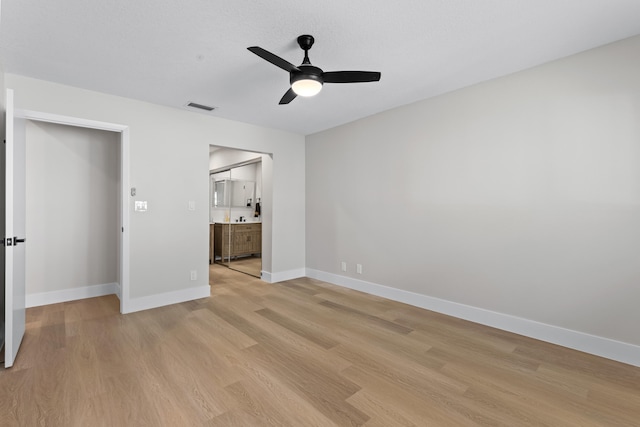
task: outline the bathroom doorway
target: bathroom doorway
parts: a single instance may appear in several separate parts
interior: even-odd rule
[[[270,177],[264,178],[263,157],[267,156],[270,161],[270,156],[265,154],[212,146],[210,150],[210,172],[209,177],[210,199],[210,247],[209,260],[211,265],[221,265],[257,278],[262,278],[263,193],[265,179],[270,181]]]

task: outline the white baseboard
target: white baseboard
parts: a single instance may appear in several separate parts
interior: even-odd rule
[[[261,279],[268,283],[275,283],[293,279],[307,276],[306,275],[306,269],[302,268],[301,269],[289,270],[288,271],[272,273],[264,271],[261,272]]]
[[[109,283],[105,284],[93,285],[76,288],[54,291],[31,294],[27,294],[25,302],[27,308],[58,303],[78,300],[95,297],[103,296],[113,294],[118,294],[119,284],[115,283]]]
[[[197,299],[209,297],[211,288],[207,285],[181,290],[147,296],[146,297],[130,298],[127,304],[123,309],[123,313],[130,313],[180,303]]]
[[[312,278],[411,305],[507,331],[559,345],[617,361],[640,367],[640,346],[609,339],[513,316],[411,292],[360,280],[321,271],[307,268],[306,276]]]

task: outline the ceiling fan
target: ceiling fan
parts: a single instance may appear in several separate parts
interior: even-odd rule
[[[314,38],[310,35],[301,35],[297,39],[300,48],[304,50],[304,58],[302,64],[298,66],[294,65],[280,57],[264,49],[257,46],[249,47],[248,50],[259,56],[269,62],[290,73],[290,81],[291,87],[280,100],[279,104],[288,104],[298,96],[313,96],[320,92],[324,83],[354,83],[379,81],[381,76],[381,72],[361,71],[335,71],[325,72],[321,69],[312,65],[311,64],[307,53],[314,43]]]

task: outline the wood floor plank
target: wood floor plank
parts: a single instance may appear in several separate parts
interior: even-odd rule
[[[338,345],[338,342],[327,335],[320,334],[316,331],[311,329],[289,317],[282,315],[267,308],[256,311],[256,313],[285,328],[305,339],[306,339],[316,344],[325,349],[329,349]]]
[[[404,388],[418,394],[424,393],[427,398],[435,394],[456,396],[462,394],[468,389],[468,385],[461,381],[443,374],[439,370],[431,369],[407,360],[394,359],[369,347],[364,353],[346,343],[330,350],[349,361],[354,365],[364,368],[369,372],[392,382],[400,384]]]
[[[522,344],[518,345],[514,353],[525,355],[539,360],[545,363],[562,367],[572,371],[578,374],[584,374],[592,378],[600,379],[622,385],[640,393],[640,369],[634,370],[629,370],[627,365],[621,363],[580,352],[576,350],[560,348],[559,346],[529,339],[524,339]]]
[[[347,342],[357,345],[365,346],[372,341],[377,343],[381,351],[391,351],[395,354],[411,359],[426,366],[433,367],[430,359],[423,356],[424,352],[430,349],[432,346],[419,340],[408,338],[412,335],[398,334],[383,328],[373,328],[365,322],[349,322],[349,318],[338,313],[333,313],[330,308],[319,307],[317,303],[308,306],[297,300],[272,296],[262,303],[286,317],[294,318],[296,322],[304,324],[307,329],[315,331],[322,336],[329,336],[335,342]],[[442,362],[438,362],[438,366],[442,366]]]
[[[536,340],[303,277],[272,285],[216,264],[212,267],[211,297],[127,315],[119,315],[119,301],[114,295],[27,309],[26,334],[13,368],[0,371],[0,426],[243,426],[393,427],[400,426],[637,426],[640,418],[640,369]]]
[[[324,349],[312,341],[278,324],[267,319],[256,312],[248,312],[241,315],[223,306],[218,305],[214,302],[212,307],[220,317],[258,342],[260,348],[273,348],[278,350],[287,349],[287,354],[302,360],[314,361],[316,355],[321,353]],[[330,370],[337,371],[347,366],[348,363],[331,353],[325,351],[322,358],[317,358],[316,364]]]
[[[336,426],[333,422],[319,411],[307,400],[305,396],[297,392],[295,387],[288,386],[288,379],[280,377],[278,374],[257,364],[251,356],[243,352],[232,356],[234,366],[244,373],[244,381],[253,393],[268,400],[273,407],[282,414],[286,414],[289,423],[295,426]]]
[[[363,389],[347,399],[348,402],[363,412],[376,415],[364,424],[367,427],[383,427],[390,426],[413,427],[419,427],[421,424],[416,424],[408,419],[403,413],[403,409],[390,405],[388,399],[380,399],[378,396]]]
[[[273,405],[269,401],[268,397],[257,393],[252,393],[252,386],[245,387],[241,380],[224,388],[236,401],[243,412],[248,413],[261,420],[264,424],[276,427],[279,426],[293,426],[284,415],[275,410]]]
[[[226,412],[205,424],[206,426],[211,427],[271,427],[275,425],[271,423],[271,419],[260,418],[253,414],[243,410],[236,410],[232,411]]]
[[[399,333],[406,334],[412,332],[412,329],[387,320],[377,316],[369,314],[353,308],[340,304],[329,301],[324,301],[319,304],[324,306],[346,314],[357,320],[365,320],[370,323],[374,323],[380,327]]]
[[[494,371],[491,377],[491,371],[486,374],[480,374],[477,369],[459,367],[454,362],[442,368],[442,372],[454,378],[468,381],[471,385],[465,393],[465,397],[491,410],[498,418],[511,419],[518,425],[526,425],[535,420],[537,424],[550,426],[563,425],[585,425],[582,411],[583,407],[578,406],[575,399],[567,399],[559,400],[559,394],[554,394],[550,391],[545,395],[538,394],[535,390],[536,384],[528,378],[521,376],[507,375]],[[502,378],[510,378],[507,383]],[[560,400],[562,404],[557,405]]]
[[[194,311],[194,316],[201,321],[197,323],[197,327],[204,330],[204,332],[213,340],[223,339],[222,340],[238,349],[243,349],[257,344],[257,342],[231,325],[212,311],[207,309]]]
[[[245,350],[249,353],[252,359],[264,369],[277,376],[284,378],[285,384],[302,396],[315,408],[338,425],[359,426],[368,420],[369,416],[348,403],[346,399],[358,391],[360,387],[346,378],[334,373],[330,370],[320,368],[314,363],[309,363],[286,355],[274,348],[260,348],[256,346]]]
[[[361,386],[363,391],[370,395],[384,406],[399,412],[404,417],[419,426],[435,425],[440,426],[452,425],[461,426],[496,425],[495,420],[485,418],[485,423],[476,423],[466,415],[461,414],[451,410],[449,404],[455,404],[456,400],[440,394],[427,397],[423,394],[418,394],[390,378],[371,373],[368,369],[354,365],[343,371],[343,375]],[[360,403],[357,394],[347,400],[365,409]],[[374,420],[379,416],[377,412],[372,412],[371,416]],[[473,409],[468,411],[473,414]]]

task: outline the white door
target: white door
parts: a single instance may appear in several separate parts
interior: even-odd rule
[[[5,232],[4,236],[5,268],[5,368],[12,367],[25,331],[25,199],[25,169],[26,165],[25,152],[25,119],[15,119],[13,100],[13,90],[7,88],[6,97],[6,132],[5,155]]]

